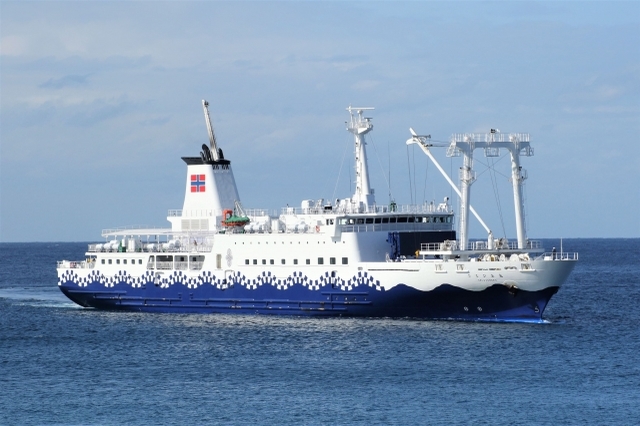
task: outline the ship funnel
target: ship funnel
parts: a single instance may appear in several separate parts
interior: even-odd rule
[[[215,231],[221,223],[224,210],[232,209],[240,199],[230,161],[222,157],[222,151],[217,145],[208,110],[208,102],[203,100],[203,106],[209,137],[210,147],[203,143],[199,157],[182,157],[187,165],[187,170],[184,201],[180,215],[175,214],[168,217],[174,231]]]

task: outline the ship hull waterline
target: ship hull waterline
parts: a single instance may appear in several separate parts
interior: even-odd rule
[[[79,305],[104,310],[165,313],[202,313],[250,314],[331,317],[382,317],[474,321],[517,322],[543,322],[542,315],[549,301],[560,287],[554,286],[535,291],[527,291],[501,284],[495,284],[481,291],[466,290],[446,284],[441,285],[430,291],[422,291],[400,284],[389,290],[377,291],[366,285],[357,286],[350,291],[342,291],[338,288],[324,288],[318,291],[312,291],[300,285],[295,285],[287,290],[274,292],[273,288],[261,288],[250,290],[240,286],[232,286],[223,290],[212,287],[192,289],[180,284],[173,284],[170,289],[163,289],[153,284],[139,288],[133,288],[123,283],[108,289],[89,286],[82,288],[62,283],[60,288],[67,297]]]

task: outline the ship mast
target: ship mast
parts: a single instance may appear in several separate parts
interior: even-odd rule
[[[373,125],[368,117],[363,117],[363,111],[375,109],[371,107],[360,107],[358,108],[349,106],[347,109],[352,117],[348,123],[347,130],[354,134],[355,144],[355,159],[356,189],[352,199],[357,211],[361,212],[366,211],[375,204],[374,190],[370,186],[366,153],[364,135],[373,129]]]

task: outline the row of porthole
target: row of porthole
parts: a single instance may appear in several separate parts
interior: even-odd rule
[[[258,265],[258,259],[253,259],[252,262],[248,259],[245,259],[245,265],[253,264],[254,265]],[[337,263],[335,257],[329,257],[329,265],[336,265]],[[319,256],[317,265],[324,265],[324,258]],[[342,265],[348,265],[348,257],[342,257]],[[275,265],[275,259],[269,259],[269,265]],[[306,259],[305,265],[311,265],[311,259]],[[267,260],[262,258],[262,265],[267,265]],[[286,260],[281,258],[281,265],[286,265]],[[293,265],[298,265],[298,259],[293,259]]]
[[[106,262],[110,265],[113,264],[112,261],[114,259],[106,259],[109,262]],[[131,264],[134,265],[136,263],[136,259],[130,259],[131,260]],[[138,260],[138,264],[142,265],[142,259],[137,259]],[[127,259],[123,259],[123,264],[127,265]],[[104,259],[105,258],[101,259],[101,264],[105,264],[105,259]],[[116,259],[116,264],[120,264],[120,259]]]
[[[265,241],[265,245],[267,245],[269,244],[268,240],[266,243]],[[322,243],[322,244],[326,244],[326,241],[322,241]],[[277,241],[272,244],[277,245]],[[260,243],[258,240],[257,245],[260,245]],[[243,240],[242,245],[246,244],[245,243]],[[290,241],[290,244],[293,244],[293,241]],[[285,244],[284,240],[283,242],[282,240],[282,244]],[[298,240],[298,244],[301,244],[300,240],[299,242]],[[320,245],[321,241],[318,241],[318,245],[319,243]],[[309,244],[309,241],[307,241],[306,244]],[[249,242],[250,245],[252,245],[252,242]],[[345,244],[345,241],[343,241],[343,244]],[[238,244],[236,241],[234,244]],[[335,240],[334,243],[336,243]]]

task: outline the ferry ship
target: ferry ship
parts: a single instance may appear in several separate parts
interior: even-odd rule
[[[347,130],[353,134],[355,149],[355,192],[347,198],[302,200],[299,207],[285,207],[279,212],[243,208],[230,162],[217,144],[206,100],[202,102],[209,139],[198,156],[181,158],[187,164],[184,202],[181,210],[168,210],[169,229],[109,229],[102,231],[103,243],[90,244],[84,260],[58,261],[58,287],[70,299],[81,306],[107,310],[154,312],[264,314],[310,316],[393,317],[511,322],[540,322],[547,303],[565,281],[578,260],[578,253],[545,251],[539,242],[527,239],[524,223],[523,183],[528,176],[520,164],[520,156],[533,156],[528,133],[505,134],[495,130],[485,133],[452,134],[449,144],[437,143],[410,130],[408,145],[417,145],[445,177],[459,197],[460,209],[457,222],[448,197],[443,202],[418,205],[378,204],[369,177],[365,137],[373,128],[372,119],[363,115],[374,108],[348,108]],[[487,157],[498,156],[503,149],[510,154],[516,222],[517,240],[497,239],[470,203],[471,186],[475,179],[473,156],[475,149],[482,149]],[[430,152],[437,147],[446,147],[448,156],[459,156],[463,158],[459,186],[454,183]],[[487,239],[477,241],[468,240],[469,215],[475,215],[487,232]]]

